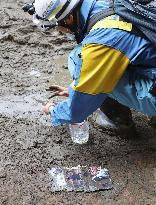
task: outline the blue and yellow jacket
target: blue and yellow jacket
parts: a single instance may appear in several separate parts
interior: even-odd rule
[[[133,34],[131,32],[133,25],[119,20],[119,16],[114,15],[108,17],[97,23],[83,40],[78,52],[73,59],[74,63],[74,68],[72,73],[73,81],[69,88],[69,98],[66,100],[58,104],[51,113],[52,123],[57,126],[63,124],[68,124],[80,122],[84,120],[98,108],[104,101],[107,97],[107,95],[113,91],[126,70],[129,69],[134,70],[142,75],[156,80],[156,50],[149,41]],[[84,0],[81,9],[81,34],[83,35],[86,25],[88,19],[98,12],[109,8],[109,2],[107,1]]]

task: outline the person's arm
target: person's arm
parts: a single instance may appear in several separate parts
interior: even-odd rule
[[[87,94],[74,91],[72,87],[70,87],[69,90],[69,97],[65,100],[56,105],[54,108],[50,113],[52,122],[53,125],[58,126],[64,124],[70,124],[82,122],[90,115],[100,107],[106,98],[108,96],[104,94],[92,95]]]
[[[55,96],[60,96],[69,97],[68,99],[60,103],[54,108],[55,104],[50,102],[43,106],[43,111],[47,114],[51,114],[52,116],[52,124],[58,125],[66,123],[82,122],[83,121],[87,118],[87,116],[93,113],[103,102],[105,98],[105,96],[103,95],[94,96],[94,97],[90,95],[79,93],[74,92],[74,91],[71,86],[68,92],[68,88],[56,85],[51,85],[47,91],[53,92],[52,95]],[[73,109],[73,112],[70,105],[70,108],[69,105],[71,104],[70,102],[73,97],[73,102],[75,107],[76,106],[76,102],[75,104],[74,100],[79,101],[81,98],[81,101],[79,105],[77,105],[78,109]],[[81,111],[80,110],[80,108],[83,115],[78,113]],[[73,95],[77,96],[75,97],[75,99]],[[88,106],[87,107],[85,106],[84,105],[84,104]],[[72,116],[71,112],[72,113],[74,114]],[[61,112],[59,111],[62,110]]]

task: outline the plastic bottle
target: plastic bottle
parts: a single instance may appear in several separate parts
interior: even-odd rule
[[[70,134],[73,142],[79,144],[83,144],[87,142],[88,142],[89,136],[89,125],[87,121],[85,121],[81,123],[70,124],[69,127]]]

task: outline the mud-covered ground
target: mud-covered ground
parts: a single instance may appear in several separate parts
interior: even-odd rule
[[[90,130],[90,140],[87,144],[82,146],[74,145],[71,140],[66,127],[56,128],[51,127],[47,118],[41,113],[41,101],[46,99],[49,95],[44,91],[49,85],[54,84],[68,85],[70,81],[66,61],[68,53],[73,46],[71,42],[70,43],[56,31],[52,32],[43,32],[37,29],[31,22],[31,17],[23,13],[21,7],[25,0],[0,0],[0,102],[0,205],[110,205],[156,205],[156,130],[148,125],[147,117],[135,112],[133,114],[135,124],[137,129],[138,135],[132,135],[128,138],[123,136],[103,131],[92,124]],[[80,165],[85,165],[98,164],[109,169],[113,182],[114,190],[92,193],[52,193],[50,190],[47,169],[54,165],[75,166]]]

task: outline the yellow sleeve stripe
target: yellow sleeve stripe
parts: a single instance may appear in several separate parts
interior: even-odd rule
[[[108,19],[97,22],[92,28],[91,31],[96,30],[94,29],[105,28],[111,28],[124,30],[129,32],[132,31],[132,24],[130,23],[125,22],[117,20],[106,20]]]
[[[113,48],[97,44],[88,44],[83,47],[82,52],[82,66],[78,85],[77,86],[73,86],[73,88],[77,91],[84,93],[92,94],[93,95],[101,93],[109,93],[113,90],[123,74],[128,66],[129,62],[129,59],[121,52]]]

